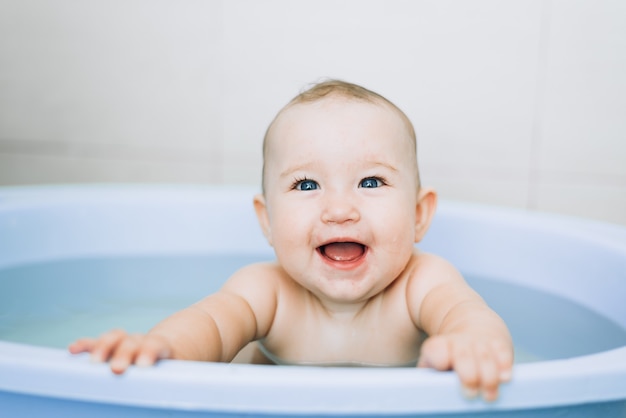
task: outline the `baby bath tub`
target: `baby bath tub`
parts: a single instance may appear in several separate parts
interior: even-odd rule
[[[426,240],[419,246],[450,259],[510,325],[518,349],[513,381],[503,386],[499,400],[492,404],[462,398],[455,373],[409,368],[328,368],[163,361],[153,368],[133,368],[123,376],[114,376],[105,365],[91,364],[87,355],[71,356],[63,347],[73,339],[115,326],[144,331],[156,320],[214,290],[240,264],[273,257],[256,223],[251,201],[255,189],[184,186],[96,186],[0,187],[0,417],[221,416],[251,415],[264,416],[528,416],[626,416],[626,228],[589,221],[515,210],[448,202],[442,203]]]

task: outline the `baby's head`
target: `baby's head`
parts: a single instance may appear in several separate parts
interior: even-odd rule
[[[282,109],[267,130],[264,146],[263,194],[255,197],[254,204],[262,230],[275,251],[278,261],[288,275],[322,299],[342,303],[366,300],[383,289],[406,268],[414,250],[414,243],[420,241],[427,229],[436,204],[435,192],[420,187],[417,167],[415,134],[412,125],[402,111],[383,97],[364,88],[340,81],[328,81],[316,85],[296,97]]]
[[[299,94],[280,110],[266,131],[263,143],[263,157],[262,186],[264,194],[267,188],[267,167],[270,162],[270,151],[272,146],[279,146],[276,142],[274,129],[285,113],[294,106],[312,104],[328,100],[342,100],[347,103],[354,102],[367,103],[385,108],[392,111],[396,115],[405,129],[406,137],[410,140],[411,155],[415,164],[411,168],[415,170],[416,188],[419,192],[420,183],[419,172],[417,164],[416,137],[415,131],[412,123],[402,110],[386,98],[361,86],[339,80],[328,80],[316,84]]]

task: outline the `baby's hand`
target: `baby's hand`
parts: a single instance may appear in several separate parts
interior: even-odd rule
[[[160,359],[171,358],[171,350],[169,345],[163,338],[152,335],[130,335],[121,330],[114,330],[101,335],[98,339],[86,338],[80,339],[72,343],[68,348],[72,354],[76,354],[86,352],[90,352],[92,361],[97,362],[104,362],[108,360],[111,370],[116,374],[122,374],[132,364],[139,366],[150,366],[156,363]]]
[[[474,399],[480,392],[486,401],[493,401],[497,399],[499,385],[510,380],[512,374],[513,356],[513,349],[509,340],[493,335],[478,336],[470,333],[459,333],[433,336],[427,339],[422,346],[418,367],[430,367],[440,370],[455,370],[459,377],[463,386],[465,396]]]

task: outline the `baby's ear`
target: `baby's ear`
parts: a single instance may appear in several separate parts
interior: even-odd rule
[[[437,194],[433,189],[427,188],[422,188],[419,193],[418,198],[418,202],[416,208],[415,243],[421,241],[428,229],[435,213],[437,204]]]
[[[269,216],[266,203],[265,198],[262,194],[257,194],[259,195],[255,195],[253,202],[258,221],[265,237],[270,245],[272,245],[271,233],[271,229],[270,225]]]

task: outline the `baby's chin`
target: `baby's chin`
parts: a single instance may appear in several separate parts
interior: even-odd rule
[[[308,289],[323,303],[327,303],[330,305],[335,305],[338,309],[342,306],[349,309],[350,306],[358,305],[357,308],[365,303],[373,297],[381,293],[384,288],[380,283],[376,283],[369,279],[364,277],[356,278],[349,278],[345,277],[321,277],[315,284],[314,288]]]

